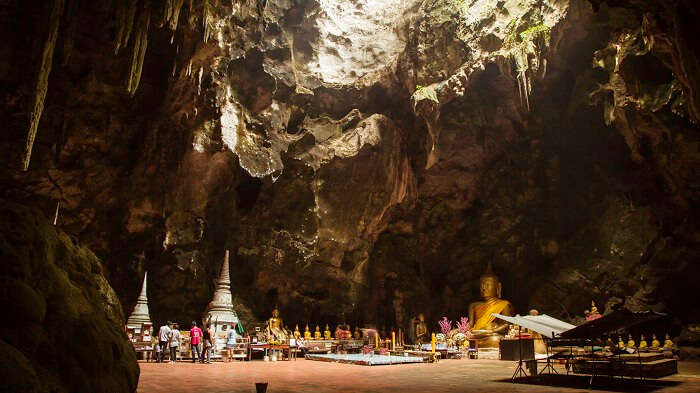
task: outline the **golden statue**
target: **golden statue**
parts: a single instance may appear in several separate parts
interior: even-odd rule
[[[314,339],[321,339],[321,334],[320,330],[319,325],[317,325],[314,334]]]
[[[666,349],[671,349],[675,347],[674,343],[673,342],[670,338],[669,334],[667,333],[665,337],[665,339],[663,347]]]
[[[646,349],[648,346],[647,341],[645,339],[644,335],[641,335],[641,337],[639,345],[639,349]]]
[[[308,324],[306,324],[304,334],[304,338],[306,339],[310,339],[311,337],[311,332],[309,330]]]
[[[660,341],[658,340],[655,334],[652,334],[652,343],[651,348],[658,349],[661,345]]]
[[[629,334],[628,337],[627,347],[630,348],[635,348],[636,346],[636,344],[631,334]]]
[[[272,317],[268,321],[267,325],[266,332],[270,340],[274,339],[280,342],[287,340],[289,334],[290,333],[283,328],[282,320],[279,316],[279,311],[276,307],[272,312]]]
[[[480,277],[480,295],[483,300],[471,303],[469,306],[469,320],[473,321],[472,332],[474,338],[477,339],[480,347],[497,347],[501,337],[506,332],[509,324],[505,321],[498,320],[492,314],[496,313],[508,316],[514,315],[514,308],[509,301],[501,299],[502,291],[502,286],[497,276],[493,273],[491,264],[489,263],[485,274]]]
[[[359,329],[359,325],[358,327],[357,325],[354,331],[353,336],[356,339],[360,339],[361,337],[361,333]]]
[[[618,336],[618,348],[621,349],[625,349],[625,345],[621,337],[622,336]]]
[[[326,340],[330,340],[332,339],[330,330],[329,329],[328,324],[326,324],[325,327],[325,329],[323,333],[325,341]]]
[[[301,336],[301,334],[299,330],[298,323],[297,325],[296,323],[295,328],[293,335],[295,339],[299,339]]]
[[[415,326],[415,344],[421,344],[429,342],[427,326],[425,322],[425,318],[423,313],[418,314],[418,320]]]

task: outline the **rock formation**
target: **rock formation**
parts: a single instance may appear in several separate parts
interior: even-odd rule
[[[230,246],[237,273],[232,278],[234,307],[243,321],[265,318],[276,303],[289,323],[369,322],[388,327],[407,323],[410,316],[425,311],[427,321],[464,315],[467,305],[478,297],[477,279],[488,261],[492,261],[517,312],[535,308],[552,316],[573,319],[594,299],[604,313],[620,304],[669,312],[677,318],[672,334],[700,316],[700,302],[682,294],[694,292],[698,255],[698,135],[700,76],[697,37],[698,6],[690,0],[511,0],[410,0],[176,1],[158,4],[138,1],[81,3],[65,0],[29,170],[22,171],[22,160],[41,71],[25,64],[42,64],[43,47],[28,44],[53,39],[52,7],[11,1],[0,18],[4,38],[0,76],[8,103],[1,109],[9,132],[0,152],[11,164],[0,171],[4,197],[36,205],[49,215],[60,200],[60,227],[103,258],[107,276],[126,307],[135,304],[139,283],[134,279],[147,270],[161,279],[148,287],[154,321],[198,319],[215,290],[222,250]]]
[[[136,390],[139,374],[135,353],[125,333],[122,307],[114,291],[105,278],[100,260],[89,250],[76,244],[68,235],[56,229],[42,213],[3,199],[0,204],[0,256],[3,268],[0,274],[0,301],[6,321],[0,328],[0,340],[2,391],[13,392],[127,392]]]

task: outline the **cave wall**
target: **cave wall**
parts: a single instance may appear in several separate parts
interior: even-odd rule
[[[621,304],[670,312],[681,326],[698,321],[700,306],[691,296],[697,269],[698,62],[696,5],[688,1],[458,1],[252,1],[82,2],[65,0],[45,102],[28,171],[20,168],[38,74],[37,66],[50,28],[51,3],[6,1],[0,18],[7,21],[0,78],[8,104],[2,110],[10,130],[1,151],[10,164],[0,172],[4,197],[35,205],[51,215],[60,200],[59,226],[103,259],[106,275],[128,311],[134,303],[143,271],[152,273],[149,297],[155,321],[196,319],[209,300],[225,249],[230,249],[234,299],[244,320],[263,320],[276,304],[289,324],[341,322],[400,325],[420,311],[432,322],[443,315],[458,318],[478,295],[478,277],[490,260],[504,283],[504,295],[523,313],[532,308],[573,321],[594,299],[605,311]],[[138,59],[146,20],[148,40],[138,86],[133,90],[134,58]]]
[[[53,226],[42,213],[4,199],[0,208],[0,259],[3,269],[0,275],[0,303],[6,315],[6,321],[1,328],[2,336],[0,340],[2,391],[13,392],[132,392],[136,390],[139,374],[135,352],[124,331],[124,316],[119,299],[103,274],[102,263],[89,249],[76,245],[73,238]]]

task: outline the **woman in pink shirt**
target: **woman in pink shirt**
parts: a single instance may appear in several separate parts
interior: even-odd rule
[[[190,331],[191,348],[192,356],[192,362],[195,363],[197,358],[201,358],[200,351],[201,345],[202,331],[197,325],[196,320],[191,322],[192,327]],[[196,351],[196,357],[194,356]]]

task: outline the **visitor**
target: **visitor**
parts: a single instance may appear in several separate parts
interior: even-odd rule
[[[192,362],[195,363],[197,358],[201,359],[200,348],[201,343],[200,343],[202,336],[202,330],[198,327],[196,322],[192,320],[190,334],[191,342]]]
[[[213,347],[213,332],[211,328],[211,324],[207,323],[206,327],[203,333],[204,347],[200,361],[201,363],[205,363],[209,364],[210,363],[212,347]]]
[[[179,326],[177,323],[173,323],[170,335],[170,359],[172,362],[176,362],[178,357],[178,353],[180,336]]]
[[[159,344],[160,355],[158,361],[159,362],[163,362],[167,352],[168,345],[170,338],[171,329],[170,328],[171,323],[169,320],[166,324],[160,327],[158,336]]]
[[[237,343],[238,335],[235,330],[236,324],[234,323],[231,328],[228,332],[226,336],[226,349],[227,361],[231,362],[233,359],[233,353]]]

